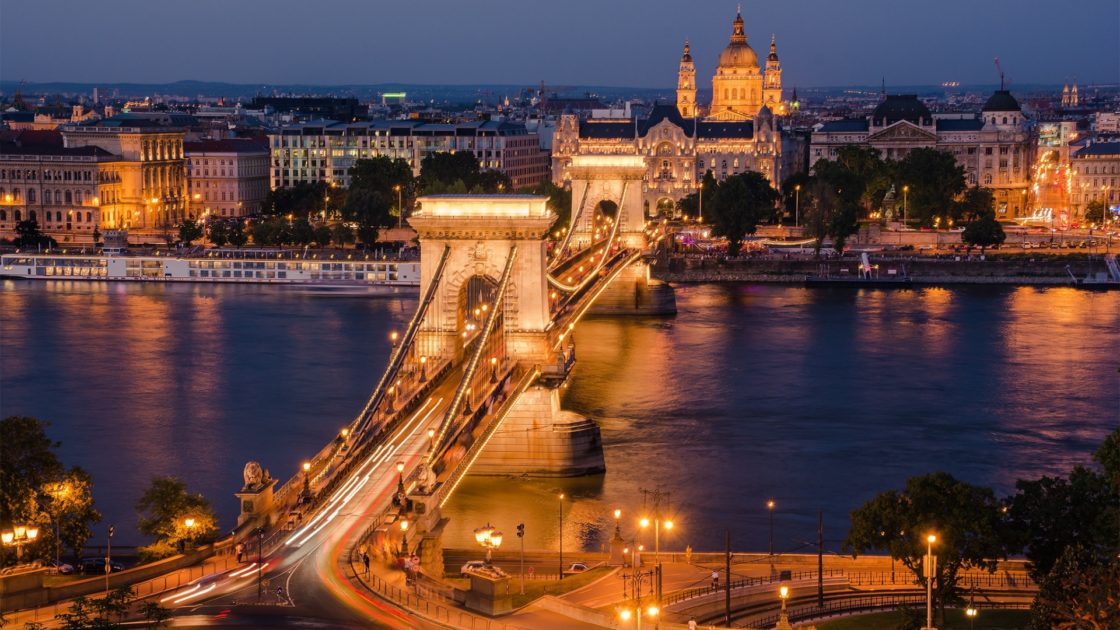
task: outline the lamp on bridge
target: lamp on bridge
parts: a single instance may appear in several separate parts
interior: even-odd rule
[[[398,336],[398,332],[394,331],[390,333],[390,338],[392,346],[392,347],[396,347],[397,346]]]
[[[400,522],[400,528],[402,532],[401,556],[408,556],[407,539],[407,531],[409,527],[409,521],[406,519],[402,519]]]
[[[427,381],[426,371],[426,367],[427,357],[422,355],[419,360],[420,365],[420,369],[419,382],[423,383]]]
[[[470,400],[471,400],[471,388],[467,388],[465,392],[465,404],[464,408],[463,415],[469,415],[473,413]]]
[[[788,586],[782,585],[779,590],[779,595],[781,602],[781,609],[779,619],[776,628],[778,630],[792,630],[792,627],[789,622],[787,608],[787,602],[790,596],[790,590]]]
[[[429,441],[429,449],[432,449],[434,445],[435,429],[433,428],[428,428],[427,434]]]
[[[498,360],[495,356],[490,358],[491,370],[491,374],[490,381],[492,384],[497,383],[498,379],[497,378],[496,368]]]
[[[385,411],[387,414],[391,414],[395,412],[395,409],[393,404],[395,396],[395,386],[390,386],[387,392],[387,407]]]
[[[404,462],[398,461],[396,467],[399,476],[398,479],[398,486],[397,493],[399,497],[401,497],[402,503],[405,492],[403,481],[403,471],[405,466]]]
[[[495,529],[488,522],[487,525],[474,531],[476,541],[481,546],[486,549],[486,563],[490,564],[492,560],[492,554],[493,550],[499,548],[503,539],[503,534]]]
[[[302,468],[304,475],[303,491],[306,496],[310,497],[309,472],[311,467],[311,463],[307,461],[302,463]]]

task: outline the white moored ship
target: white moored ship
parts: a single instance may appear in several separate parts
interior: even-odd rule
[[[0,256],[0,277],[40,280],[160,281],[179,282],[243,283],[302,286],[317,292],[346,294],[361,293],[406,293],[418,291],[420,280],[420,261],[275,259],[139,256],[70,255],[17,253]]]

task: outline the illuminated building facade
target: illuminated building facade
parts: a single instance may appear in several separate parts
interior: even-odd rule
[[[250,139],[227,139],[184,143],[188,176],[190,200],[190,214],[196,218],[207,217],[239,217],[259,213],[269,191],[269,162],[270,154],[267,142]]]
[[[670,213],[679,199],[693,192],[706,171],[711,170],[718,180],[751,170],[761,173],[776,186],[781,182],[781,139],[776,119],[764,105],[753,120],[735,121],[718,121],[682,117],[676,105],[657,105],[645,119],[582,119],[570,114],[562,116],[557,126],[553,144],[553,181],[560,186],[571,183],[570,166],[575,155],[639,155],[644,157],[647,168],[642,193],[647,212]]]
[[[712,101],[708,111],[708,119],[722,121],[739,121],[753,119],[765,105],[773,113],[784,116],[785,110],[781,89],[781,66],[776,49],[776,41],[773,35],[764,69],[760,66],[757,54],[748,43],[741,12],[734,19],[730,41],[720,55],[718,64],[712,80]],[[687,42],[681,66],[681,82],[684,79],[686,57],[691,69],[691,56]],[[687,101],[681,102],[678,96],[678,106],[683,116],[688,116],[691,111]],[[696,103],[694,95],[691,103]]]
[[[102,199],[102,227],[128,229],[141,240],[150,240],[168,231],[186,216],[187,202],[187,183],[183,145],[185,132],[174,114],[122,114],[105,120],[61,127],[64,146],[68,148],[95,147],[117,157],[116,177],[119,181],[112,199]]]
[[[811,136],[810,167],[820,159],[835,159],[841,146],[854,145],[877,149],[884,159],[901,160],[915,148],[931,148],[951,153],[964,170],[967,184],[992,189],[998,218],[1008,218],[1024,216],[1031,205],[1030,188],[1035,145],[1032,127],[1015,98],[1006,90],[996,90],[978,113],[934,115],[915,95],[888,95],[868,117],[827,122],[816,125]]]
[[[1088,204],[1095,201],[1103,201],[1112,216],[1120,214],[1120,138],[1113,138],[1095,140],[1072,154],[1070,159],[1071,165],[1070,194],[1072,218],[1077,219],[1083,217]]]
[[[384,156],[406,160],[418,176],[423,158],[435,153],[467,151],[476,156],[482,169],[499,171],[511,178],[514,188],[533,186],[549,177],[548,155],[542,151],[536,134],[528,132],[523,124],[495,121],[454,124],[440,124],[409,120],[378,120],[369,122],[347,123],[320,121],[289,126],[269,135],[271,158],[271,187],[276,188],[292,186],[298,183],[321,181],[345,187],[350,185],[349,170],[357,160]]]
[[[118,157],[98,147],[91,146],[72,148],[63,147],[61,134],[51,131],[25,131],[6,134],[0,141],[0,235],[8,239],[16,236],[15,227],[21,221],[34,219],[42,232],[54,238],[61,244],[92,244],[95,227],[102,226],[102,200],[112,206],[111,200],[120,193],[120,170],[123,165]]]

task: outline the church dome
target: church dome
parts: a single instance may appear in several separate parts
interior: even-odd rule
[[[904,120],[920,125],[924,124],[929,125],[933,117],[926,105],[919,100],[917,95],[910,94],[908,95],[889,95],[876,107],[871,116],[874,124],[880,126],[886,126]]]
[[[1020,106],[1016,99],[1011,95],[1010,91],[1001,89],[994,92],[982,108],[983,112],[995,111],[1002,112],[1018,112],[1022,111]]]
[[[758,57],[754,50],[749,45],[745,34],[743,18],[738,13],[733,23],[733,32],[729,44],[720,54],[718,66],[720,70],[755,70],[759,68]]]

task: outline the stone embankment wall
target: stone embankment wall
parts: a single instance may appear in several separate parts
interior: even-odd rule
[[[972,260],[948,258],[871,258],[872,265],[878,265],[878,277],[889,278],[908,274],[915,283],[944,284],[1016,284],[1059,285],[1071,283],[1070,273],[1079,278],[1106,272],[1105,262],[1099,259],[1010,259],[981,260],[975,255]],[[761,282],[800,283],[808,276],[858,277],[859,258],[829,259],[812,259],[771,257],[724,260],[713,258],[675,257],[653,266],[653,276],[667,282]]]

